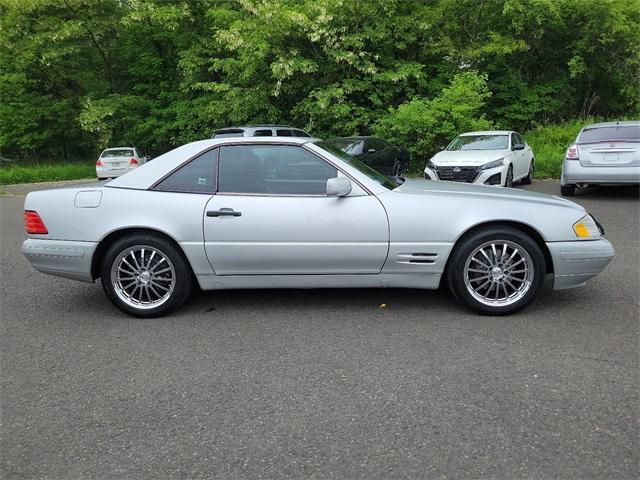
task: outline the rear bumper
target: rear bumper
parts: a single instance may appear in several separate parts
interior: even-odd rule
[[[603,239],[592,241],[554,242],[547,242],[554,266],[554,278],[553,289],[558,290],[580,287],[588,280],[600,273],[610,262],[616,254],[612,245],[607,239]]]
[[[592,166],[586,167],[581,165],[579,161],[572,160],[568,161],[564,160],[562,169],[561,182],[562,185],[573,185],[581,183],[594,184],[636,184],[640,183],[640,166]]]
[[[71,241],[49,240],[29,238],[23,242],[21,251],[37,271],[47,274],[88,282],[93,282],[91,271],[91,264],[93,255],[98,243]]]
[[[98,179],[115,178],[127,173],[137,167],[131,167],[127,166],[127,167],[118,168],[98,167],[96,165],[96,174]]]

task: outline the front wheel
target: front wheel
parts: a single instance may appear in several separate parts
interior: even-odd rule
[[[543,253],[535,241],[519,230],[508,227],[484,229],[461,239],[454,250],[447,268],[447,279],[450,290],[457,299],[466,306],[482,314],[489,315],[505,315],[517,312],[525,307],[532,301],[543,285],[545,273],[545,263]]]
[[[392,176],[402,176],[404,168],[403,164],[402,162],[397,160],[394,164],[393,168],[392,169]]]
[[[505,180],[504,187],[509,188],[513,187],[513,169],[512,165],[509,165]]]
[[[120,310],[131,315],[145,318],[165,315],[183,303],[192,291],[193,280],[190,268],[182,252],[169,241],[158,236],[147,234],[126,236],[118,240],[109,248],[105,255],[101,271],[102,285],[109,300]]]
[[[564,196],[573,196],[575,195],[576,187],[575,185],[561,185],[561,195]]]

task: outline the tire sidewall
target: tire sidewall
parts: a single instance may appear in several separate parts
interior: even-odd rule
[[[514,313],[526,307],[536,296],[543,284],[546,272],[544,256],[538,244],[527,235],[519,230],[509,227],[497,227],[482,230],[461,239],[452,252],[447,268],[447,281],[451,292],[464,305],[482,314],[498,316]],[[534,270],[534,276],[529,291],[519,300],[512,304],[501,307],[493,307],[482,304],[469,293],[466,287],[464,279],[464,271],[466,260],[476,247],[491,240],[507,240],[518,244],[528,253],[531,258]]]
[[[105,255],[101,267],[101,282],[106,295],[111,302],[119,309],[127,314],[143,318],[150,318],[165,315],[172,311],[185,301],[191,292],[193,284],[193,276],[185,256],[179,249],[170,242],[158,236],[149,234],[135,234],[118,239],[110,246]],[[167,256],[174,266],[176,277],[174,289],[169,299],[157,307],[149,309],[137,309],[123,302],[117,294],[111,280],[111,270],[114,262],[122,251],[136,245],[146,245],[155,248]]]

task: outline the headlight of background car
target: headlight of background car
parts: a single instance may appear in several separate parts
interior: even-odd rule
[[[493,161],[483,165],[478,169],[480,170],[484,170],[493,168],[501,166],[504,164],[504,158],[500,158],[500,159]]]
[[[427,168],[428,168],[435,171],[437,170],[437,165],[435,165],[430,159],[427,163]]]
[[[589,238],[596,239],[600,237],[601,235],[600,229],[598,228],[597,224],[591,215],[586,215],[573,225],[574,233],[580,238]]]

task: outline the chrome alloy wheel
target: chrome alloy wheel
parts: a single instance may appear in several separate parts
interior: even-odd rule
[[[170,298],[175,286],[176,278],[175,268],[167,256],[157,249],[146,245],[136,245],[127,248],[117,256],[111,267],[111,282],[118,297],[129,306],[138,309],[148,309],[155,308],[163,304]]]
[[[464,269],[464,282],[469,293],[477,300],[485,305],[496,307],[511,305],[525,296],[531,287],[535,275],[532,258],[522,246],[507,240],[496,240],[484,243],[476,248],[467,258]]]

